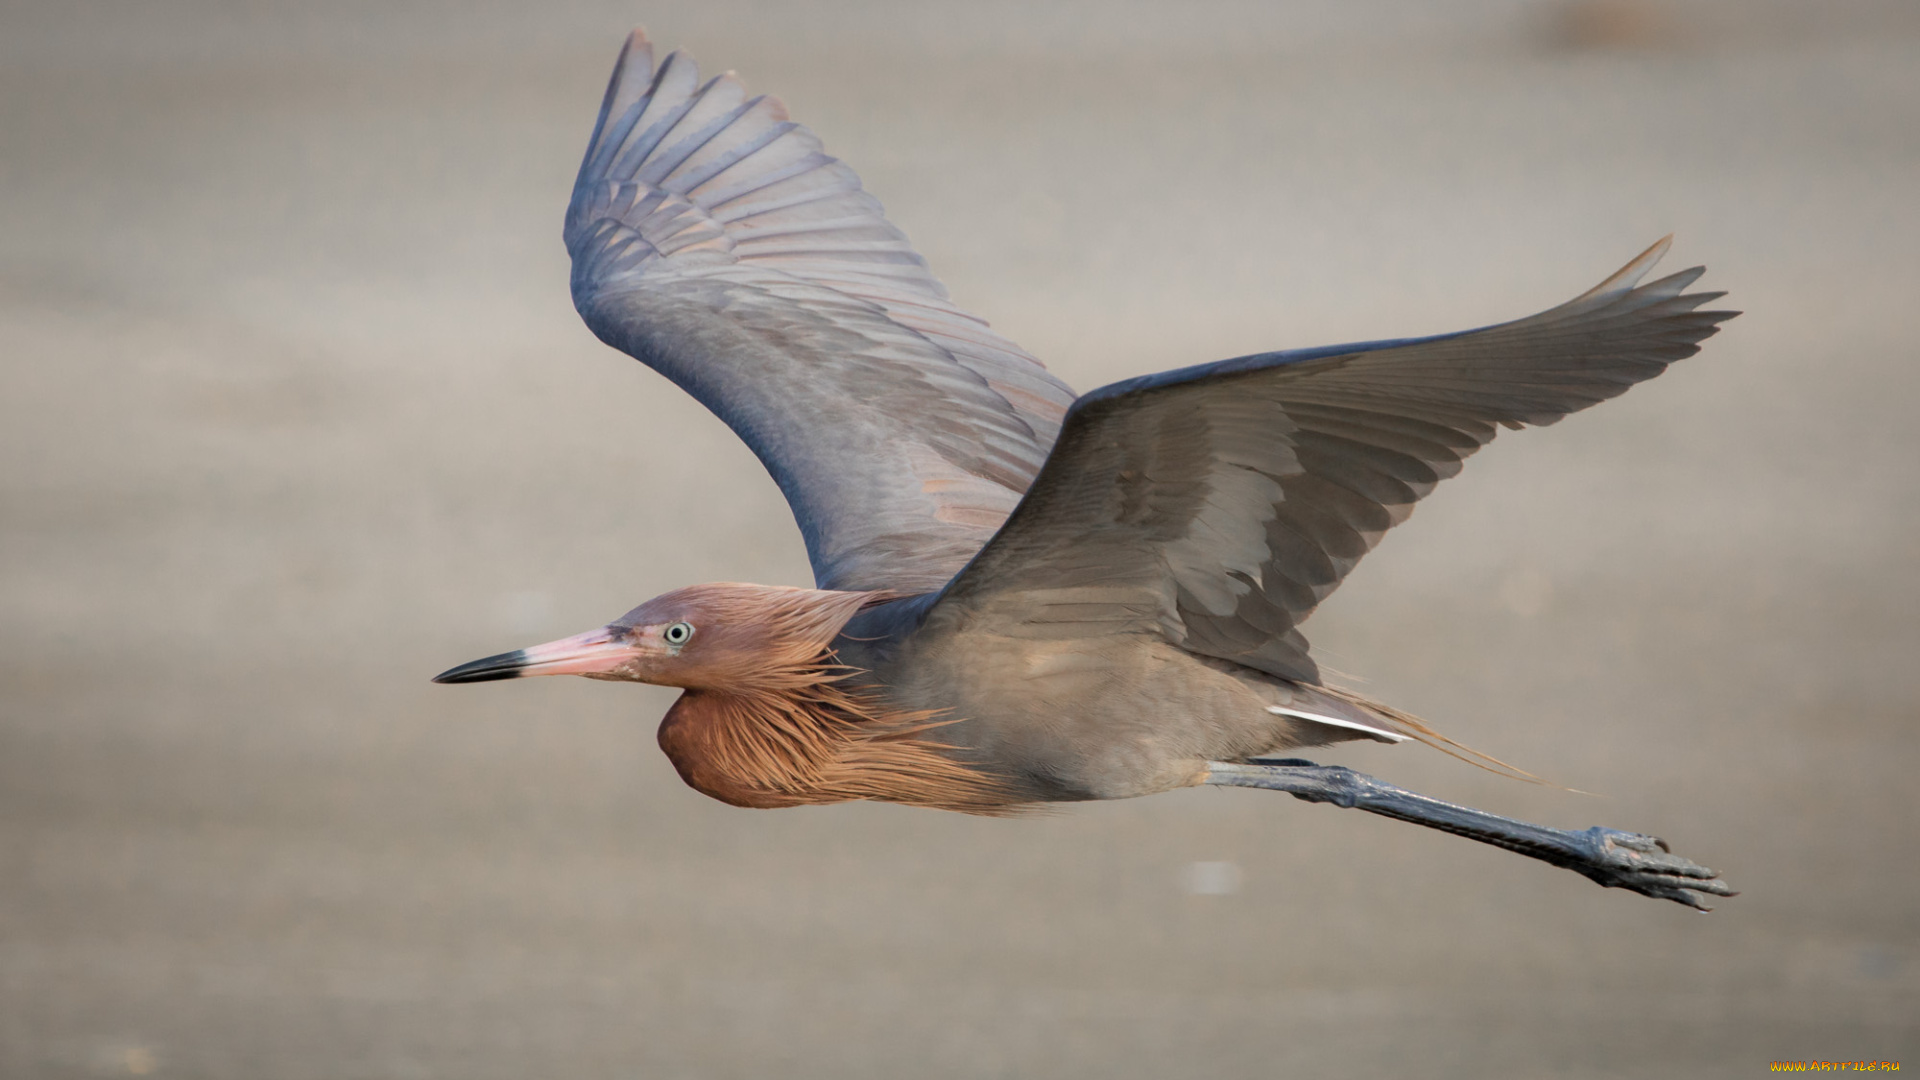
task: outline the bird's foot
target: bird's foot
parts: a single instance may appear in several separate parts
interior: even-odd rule
[[[1711,910],[1697,893],[1729,898],[1738,894],[1714,870],[1672,853],[1664,839],[1597,826],[1570,835],[1584,857],[1571,857],[1561,864],[1606,887],[1629,889],[1647,896],[1671,900],[1704,912]]]

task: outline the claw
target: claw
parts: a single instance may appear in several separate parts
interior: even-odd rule
[[[1671,848],[1660,838],[1595,826],[1582,834],[1589,844],[1588,858],[1569,866],[1604,887],[1624,888],[1652,897],[1671,900],[1704,911],[1712,910],[1695,894],[1702,893],[1723,897],[1737,895],[1712,869],[1671,854]]]

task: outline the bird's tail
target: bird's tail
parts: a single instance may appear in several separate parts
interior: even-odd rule
[[[1529,783],[1558,787],[1562,786],[1490,755],[1462,744],[1444,735],[1427,722],[1412,714],[1366,697],[1349,689],[1324,684],[1313,687],[1314,692],[1361,711],[1406,736],[1465,762],[1506,777]]]

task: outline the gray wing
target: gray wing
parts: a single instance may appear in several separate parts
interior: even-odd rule
[[[1257,355],[1118,383],[1089,393],[1074,405],[1044,469],[1013,517],[931,608],[928,618],[1027,637],[1087,636],[1128,631],[1158,633],[1192,651],[1299,681],[1318,683],[1318,670],[1297,627],[1412,505],[1492,438],[1500,426],[1544,425],[1618,394],[1688,355],[1733,312],[1695,310],[1721,293],[1683,293],[1703,271],[1698,267],[1637,288],[1636,283],[1667,249],[1664,239],[1590,293],[1533,317],[1458,334]]]
[[[968,561],[1008,516],[1037,472],[1074,394],[1032,357],[948,301],[945,290],[848,167],[823,153],[818,139],[770,97],[749,97],[731,73],[702,83],[693,61],[676,51],[654,67],[650,42],[637,30],[620,54],[574,192],[565,227],[576,307],[597,336],[667,376],[728,423],[769,469],[795,511],[820,587],[921,592],[937,589]]]

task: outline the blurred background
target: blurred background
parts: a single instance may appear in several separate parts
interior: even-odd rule
[[[1137,1077],[1341,1073],[1449,1077],[1753,1076],[1774,1059],[1920,1060],[1919,546],[1920,6],[1863,0],[1067,3],[240,2],[37,0],[0,6],[0,1075],[7,1077]],[[708,580],[808,583],[792,517],[749,451],[687,396],[594,340],[570,310],[560,216],[620,38],[631,25],[778,96],[861,174],[956,294],[1079,386],[1270,348],[1448,331],[1534,312],[1585,290],[1662,234],[1746,315],[1660,380],[1551,429],[1502,437],[1396,531],[1306,628],[1327,665],[1466,742],[1596,797],[1506,782],[1418,747],[1348,749],[1330,756],[1419,790],[1539,821],[1656,831],[1746,891],[1705,917],[1448,836],[1255,791],[1198,790],[1008,823],[875,805],[743,812],[683,788],[653,742],[672,692],[567,679],[441,688],[426,679],[451,664],[592,627],[665,588]]]

